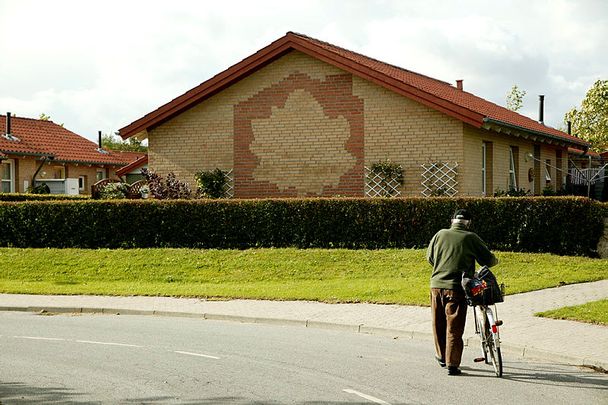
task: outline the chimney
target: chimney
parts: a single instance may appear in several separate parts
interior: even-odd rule
[[[568,135],[571,135],[572,122],[571,121],[567,121],[567,131]]]
[[[539,95],[539,120],[538,118],[539,123],[543,124],[544,126],[544,95]]]
[[[99,150],[102,150],[102,131],[98,131],[98,144]]]
[[[12,134],[11,133],[11,112],[7,112],[6,115],[6,129],[5,133],[8,135]]]
[[[456,81],[456,85],[457,89],[463,91],[463,80],[461,79],[457,80]]]

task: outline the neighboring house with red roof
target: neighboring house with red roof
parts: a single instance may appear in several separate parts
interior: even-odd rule
[[[193,185],[195,172],[219,168],[230,173],[235,198],[315,196],[375,196],[380,182],[372,169],[373,164],[388,160],[403,167],[404,183],[396,188],[401,196],[456,195],[492,195],[496,189],[522,188],[540,194],[545,187],[561,188],[566,178],[569,147],[585,150],[590,146],[584,141],[464,91],[461,80],[456,86],[290,31],[285,36],[217,75],[121,129],[119,134],[125,139],[132,136],[148,140],[150,168],[163,176],[170,172]]]
[[[143,153],[109,151],[100,149],[99,145],[64,128],[50,121],[10,116],[12,115],[8,113],[0,116],[0,160],[2,167],[2,192],[26,192],[31,185],[47,184],[52,193],[65,194],[90,194],[90,186],[100,179],[117,177],[115,171],[141,157]]]
[[[116,171],[116,175],[122,179],[128,184],[132,184],[137,181],[144,179],[141,170],[148,168],[148,158],[147,154],[142,155],[144,156],[140,156],[129,164],[121,168]]]

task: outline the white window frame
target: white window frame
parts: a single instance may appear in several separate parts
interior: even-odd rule
[[[482,195],[485,196],[487,195],[487,170],[486,166],[487,162],[487,146],[486,142],[482,142],[482,163],[481,167],[482,173],[481,172],[482,178]]]
[[[1,178],[2,186],[5,182],[9,182],[9,185],[10,193],[14,193],[15,191],[15,163],[14,159],[4,159],[3,161],[2,159],[2,164],[6,164],[5,163],[9,165],[9,169],[10,177],[9,179],[3,179],[4,171],[0,174]],[[1,188],[0,191],[1,191],[5,188],[3,187]]]
[[[511,186],[514,190],[517,190],[517,178],[516,169],[514,158],[513,147],[510,147],[509,150],[510,159],[509,172],[509,181],[508,186],[510,190]]]
[[[84,175],[82,175],[78,177],[79,183],[79,191],[84,191],[86,186],[86,180]]]

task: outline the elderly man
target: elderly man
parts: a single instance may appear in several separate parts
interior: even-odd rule
[[[427,259],[433,267],[430,284],[431,290],[431,306],[436,354],[436,359],[442,367],[448,366],[448,375],[457,375],[461,374],[460,366],[463,348],[463,335],[466,321],[467,305],[464,291],[461,285],[462,276],[471,277],[475,270],[475,262],[490,267],[496,265],[498,261],[478,235],[468,230],[471,224],[471,217],[467,210],[458,209],[453,216],[450,228],[441,230],[435,234],[430,243],[427,252]]]

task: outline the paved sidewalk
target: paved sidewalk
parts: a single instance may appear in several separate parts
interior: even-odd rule
[[[0,310],[13,311],[84,312],[91,313],[164,315],[198,317],[208,319],[297,325],[308,327],[348,330],[353,332],[380,334],[418,339],[432,339],[429,308],[397,305],[355,304],[330,304],[302,301],[268,301],[246,300],[208,301],[197,299],[157,297],[55,296],[0,294]],[[504,303],[498,305],[499,317],[505,322],[501,330],[502,351],[524,357],[570,364],[591,366],[608,370],[608,327],[574,322],[533,317],[536,312],[608,298],[608,280],[572,285],[505,297]],[[470,311],[465,334],[468,344],[478,347],[478,339],[475,335]]]

